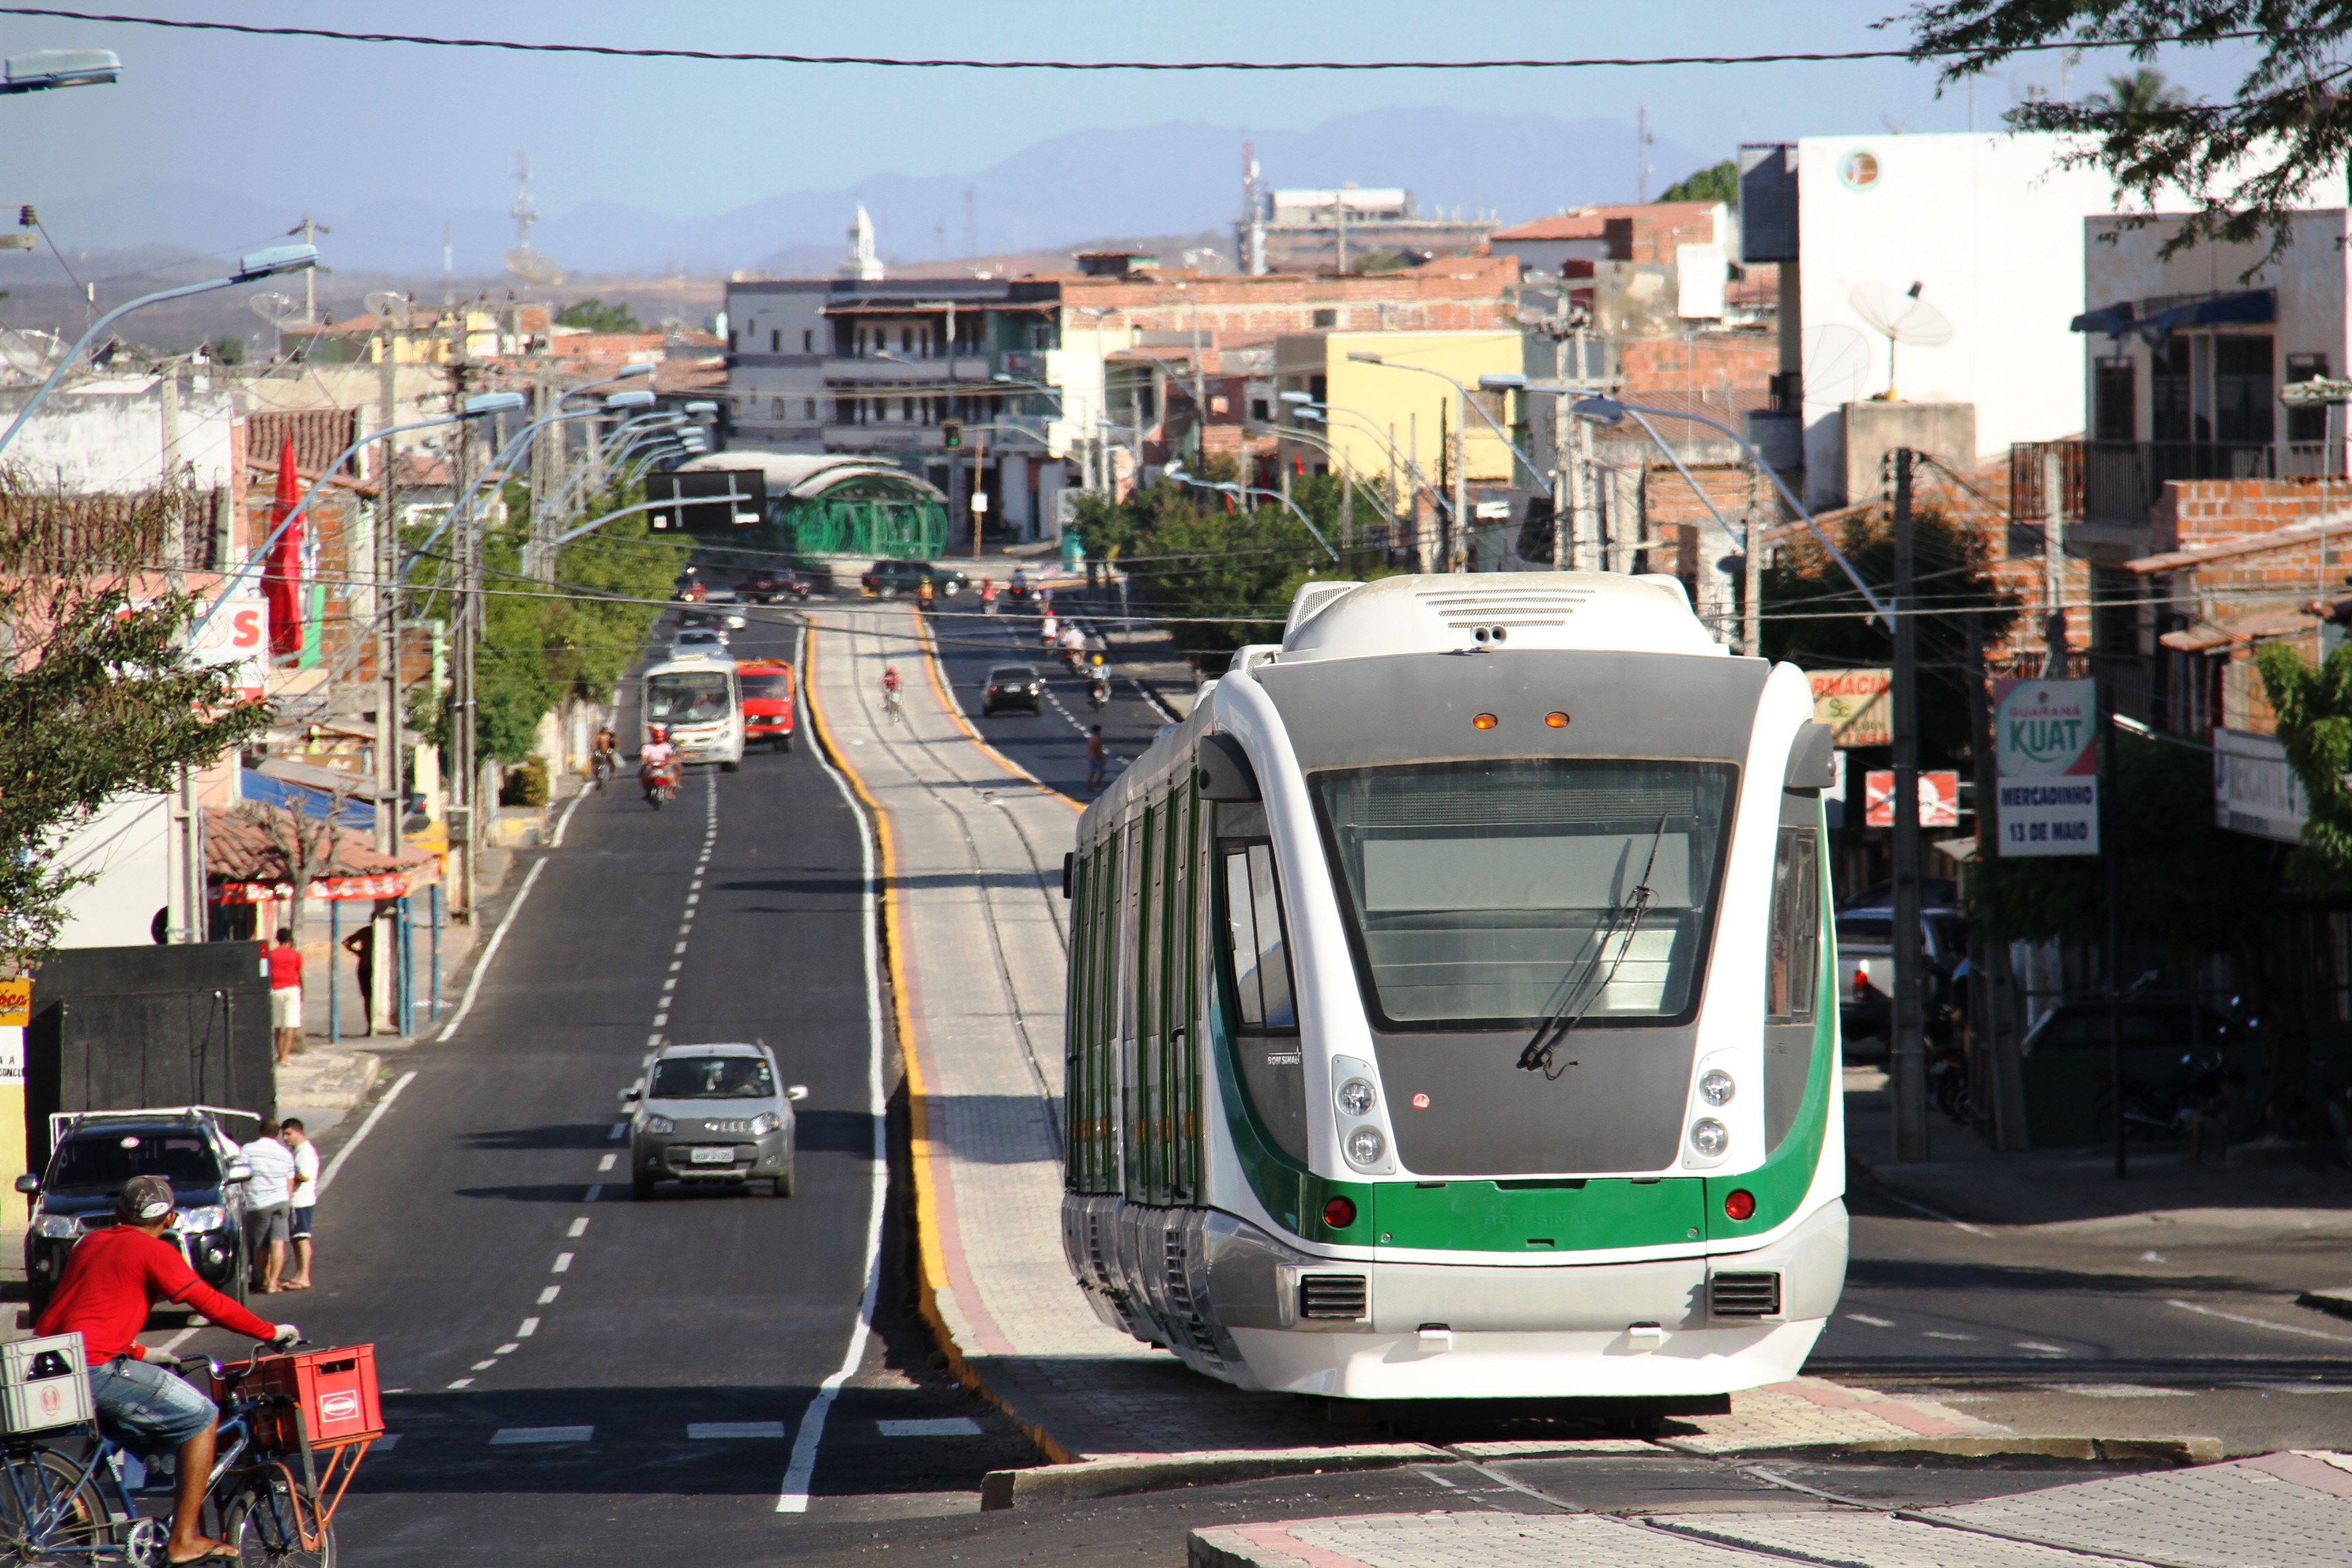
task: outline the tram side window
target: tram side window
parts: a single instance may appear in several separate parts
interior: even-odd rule
[[[1270,843],[1227,844],[1223,850],[1225,902],[1233,970],[1243,1029],[1256,1032],[1296,1031],[1297,1022],[1282,910]]]
[[[1779,837],[1772,893],[1768,973],[1768,1016],[1776,1022],[1803,1022],[1813,1017],[1820,960],[1818,839],[1811,827],[1782,826]]]

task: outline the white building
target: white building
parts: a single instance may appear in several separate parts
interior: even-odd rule
[[[1782,178],[1760,188],[1751,174],[1742,191],[1748,260],[1778,260],[1799,276],[1793,300],[1784,287],[1782,332],[1794,334],[1801,355],[1808,505],[1844,502],[1843,406],[1896,389],[1904,400],[1974,404],[1979,455],[1998,452],[2019,441],[2055,439],[2084,429],[2085,412],[2079,346],[2066,329],[2081,310],[2085,217],[2120,211],[2110,179],[2096,171],[2058,167],[2064,142],[2052,134],[1957,134],[1808,137],[1794,143],[1794,182]],[[1887,301],[1917,300],[1950,325],[1940,346],[1895,346],[1870,319]],[[1793,247],[1787,213],[1759,210],[1761,189],[1776,188],[1796,205]],[[1764,149],[1747,150],[1745,167]]]

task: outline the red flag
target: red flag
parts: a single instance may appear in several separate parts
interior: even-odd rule
[[[269,618],[269,645],[272,655],[302,653],[304,643],[304,618],[301,603],[301,566],[303,534],[308,521],[307,516],[280,533],[268,552],[265,568],[264,593]],[[284,441],[270,521],[273,532],[294,512],[302,494],[291,437]]]

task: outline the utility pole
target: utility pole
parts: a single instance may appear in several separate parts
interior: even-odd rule
[[[171,898],[172,915],[167,916],[166,942],[189,944],[205,939],[207,905],[202,811],[194,768],[184,765],[178,770],[171,815],[174,821],[173,850],[178,863]],[[182,435],[179,366],[167,365],[162,379],[162,447],[160,471],[165,494],[193,500],[192,493],[173,483],[184,463],[180,452]],[[167,591],[174,595],[184,592],[187,562],[185,515],[176,510],[163,545]]]
[[[306,324],[316,324],[315,284],[316,268],[304,269],[304,321]],[[296,227],[286,232],[289,236],[299,235],[305,246],[314,246],[317,234],[334,232],[306,215]]]
[[[1637,138],[1636,144],[1637,183],[1637,202],[1645,205],[1649,201],[1648,185],[1652,169],[1648,163],[1648,149],[1655,141],[1648,127],[1645,105],[1637,105]]]
[[[2098,720],[2101,773],[2100,804],[2100,847],[2105,865],[2106,1020],[2108,1036],[2109,1099],[2114,1133],[2114,1172],[2117,1180],[2127,1178],[2127,1112],[2123,1069],[2121,1016],[2122,987],[2120,938],[2121,917],[2120,837],[2121,806],[2117,764],[2116,707],[2117,681],[2112,669],[2098,679],[2095,706]]]
[[[1466,501],[1466,472],[1468,410],[1466,391],[1458,391],[1452,452],[1454,459],[1452,498],[1454,519],[1454,541],[1448,554],[1446,571],[1455,572],[1463,569],[1470,539],[1471,521]]]
[[[2064,608],[2064,501],[2063,464],[2059,450],[2053,444],[2043,448],[2042,470],[2044,517],[2043,569],[2045,658],[2044,679],[2063,679],[2067,672],[2066,617]]]
[[[1746,534],[1742,565],[1742,652],[1748,657],[1760,657],[1760,595],[1764,521],[1764,502],[1760,477],[1752,465],[1748,471],[1748,503],[1746,516]],[[1772,508],[1777,521],[1778,507]]]
[[[1892,865],[1894,994],[1891,1072],[1895,1115],[1895,1159],[1901,1163],[1929,1158],[1925,1068],[1921,915],[1916,623],[1912,603],[1916,566],[1912,487],[1914,453],[1908,447],[1895,450],[1893,653],[1894,835]]]
[[[1335,272],[1343,276],[1348,272],[1346,194],[1344,187],[1336,195],[1334,205],[1336,237],[1336,253]]]
[[[456,901],[467,922],[474,921],[478,882],[479,807],[476,760],[476,648],[478,637],[475,528],[452,510],[451,543],[457,557],[457,602],[453,607],[453,686],[449,724],[450,752],[448,773],[452,839],[460,862]],[[449,368],[452,408],[464,408],[468,374],[464,309],[451,312],[452,349]],[[456,426],[449,466],[453,509],[469,485],[471,424],[462,421]]]
[[[377,803],[375,847],[380,853],[395,856],[402,847],[404,789],[398,583],[397,449],[393,438],[379,447],[379,487],[375,552],[375,657],[378,679],[375,766]],[[362,999],[371,1034],[383,1020],[395,1035],[401,1029],[392,1000],[403,994],[408,957],[400,943],[399,919],[387,901],[379,904],[373,921],[374,995]],[[379,382],[380,418],[383,428],[397,424],[397,331],[388,319],[381,323],[383,333]]]
[[[1453,494],[1458,487],[1459,468],[1454,462],[1454,443],[1449,423],[1450,411],[1445,402],[1441,401],[1438,463],[1440,468],[1439,484],[1441,494]],[[1454,533],[1459,522],[1458,514],[1449,519],[1441,506],[1439,520],[1437,571],[1449,574],[1454,570]]]

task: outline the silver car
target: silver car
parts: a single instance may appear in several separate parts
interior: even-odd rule
[[[645,1079],[622,1094],[630,1108],[632,1195],[649,1200],[659,1180],[747,1186],[755,1180],[769,1180],[774,1197],[791,1196],[794,1184],[795,1120],[793,1103],[807,1098],[804,1085],[782,1086],[773,1054],[761,1043],[667,1044],[652,1055]]]

